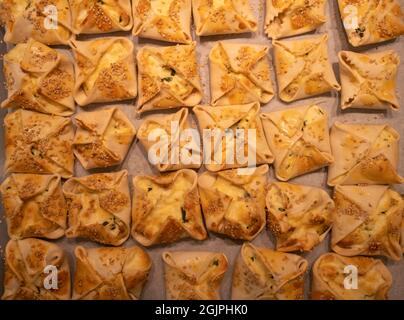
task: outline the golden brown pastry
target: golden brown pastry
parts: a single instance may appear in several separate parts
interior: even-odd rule
[[[135,70],[134,51],[134,45],[130,39],[122,37],[104,37],[86,41],[72,41],[70,44],[74,54],[75,60],[76,80],[75,84],[74,97],[76,101],[81,107],[93,103],[120,101],[135,98],[137,94],[137,83]]]
[[[117,248],[106,247],[96,248],[86,248],[78,245],[75,250],[76,266],[72,299],[89,300],[136,300],[140,299],[141,293],[151,268],[152,262],[148,254],[140,248],[135,246],[126,248],[121,247]]]
[[[69,227],[66,232],[67,238],[74,238],[78,237],[88,239],[100,243],[118,246],[125,242],[129,236],[131,203],[128,182],[128,174],[126,170],[116,172],[95,174],[78,178],[76,177],[69,179],[63,186],[63,191],[65,196],[68,201],[68,221]]]
[[[274,92],[271,79],[271,69],[268,57],[269,46],[253,44],[243,44],[227,42],[220,42],[211,49],[209,56],[210,66],[210,79],[211,101],[212,105],[221,105],[242,104],[259,101],[264,104],[269,102],[274,96]]]
[[[388,125],[350,124],[346,124],[336,121],[332,127],[330,136],[332,153],[335,159],[334,163],[330,165],[328,173],[328,185],[333,186],[339,184],[343,185],[364,184],[389,184],[402,183],[404,179],[398,175],[397,170],[399,151],[399,136],[398,132]]]
[[[392,285],[392,277],[390,272],[381,260],[365,257],[345,257],[332,253],[326,253],[319,257],[313,266],[313,270],[311,294],[311,298],[317,300],[386,300],[388,297],[388,292]],[[346,267],[353,267],[357,269],[357,276],[358,278],[357,289],[345,288],[345,279],[354,274],[348,269],[345,270]]]
[[[236,261],[233,274],[232,287],[232,300],[302,300],[304,292],[304,276],[308,266],[308,261],[295,254],[284,253],[261,247],[256,247],[249,243],[244,243]]]
[[[137,108],[139,113],[151,110],[158,110],[175,108],[184,106],[189,107],[197,105],[202,100],[202,90],[196,57],[196,43],[188,45],[181,45],[162,47],[156,47],[146,46],[140,49],[137,55],[139,86],[139,98],[137,104]]]
[[[42,173],[40,174],[52,173],[58,174],[65,178],[72,176],[74,168],[74,157],[72,149],[72,145],[74,134],[73,127],[70,119],[57,116],[52,116],[20,109],[12,113],[7,114],[4,120],[5,132],[5,173]]]
[[[279,180],[286,181],[293,178],[319,169],[333,163],[334,159],[331,153],[328,124],[328,115],[324,109],[316,105],[309,105],[300,107],[282,110],[269,113],[264,113],[261,115],[262,123],[269,146],[275,157],[275,172],[276,176]]]
[[[76,132],[73,144],[74,153],[77,158],[85,169],[102,168],[118,165],[122,163],[125,158],[128,151],[135,136],[136,131],[133,125],[122,111],[115,107],[113,108],[90,112],[83,112],[75,117],[78,128]]]
[[[220,300],[220,285],[228,266],[228,262],[226,257],[223,253],[207,252],[202,252],[179,251],[175,252],[164,252],[162,256],[165,266],[165,277],[166,299],[171,300]]]
[[[26,43],[20,43],[4,55],[4,74],[7,86],[8,98],[1,103],[1,108],[19,108],[32,110],[44,113],[62,116],[69,116],[73,114],[75,110],[75,103],[73,98],[74,82],[74,76],[73,63],[67,55],[51,48],[37,41],[31,39]]]
[[[285,252],[298,251],[310,251],[317,245],[322,242],[331,228],[335,206],[329,195],[322,189],[314,187],[280,182],[273,182],[269,186],[266,198],[266,206],[268,214],[267,219],[268,227],[272,232],[276,239],[276,250]]]
[[[202,217],[197,186],[197,176],[196,172],[189,169],[184,169],[172,173],[161,176],[136,176],[133,180],[134,193],[132,217],[132,235],[136,241],[145,246],[150,246],[155,244],[170,243],[189,237],[198,240],[204,240],[207,236]]]
[[[400,244],[401,230],[403,218],[404,206],[404,202],[400,195],[387,186],[373,185],[366,186],[335,186],[334,197],[336,207],[332,232],[332,249],[339,254],[346,256],[367,255],[381,255],[397,261],[402,259],[402,252]]]
[[[245,175],[239,175],[236,169],[223,171],[216,173],[206,172],[199,176],[198,183],[202,207],[207,228],[212,231],[223,234],[234,239],[252,240],[260,233],[265,226],[265,196],[267,188],[267,182],[268,166],[264,165],[255,169],[251,174]]]
[[[67,257],[62,249],[57,245],[53,243],[33,238],[28,238],[21,240],[10,240],[7,244],[5,251],[5,260],[4,291],[1,300],[68,300],[71,296],[70,273]],[[47,289],[44,284],[54,284],[46,278],[53,274],[46,269],[47,265],[56,267],[57,273],[57,289]]]

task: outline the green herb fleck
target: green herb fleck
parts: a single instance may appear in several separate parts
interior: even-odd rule
[[[162,78],[161,81],[163,81],[164,83],[164,81],[168,82],[172,81],[172,77],[164,77],[166,78]]]
[[[287,211],[283,208],[278,208],[278,210],[282,212]]]

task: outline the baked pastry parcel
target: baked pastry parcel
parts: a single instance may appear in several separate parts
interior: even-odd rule
[[[339,55],[341,84],[342,88],[341,95],[341,109],[354,108],[379,109],[388,109],[399,110],[399,102],[396,93],[396,88],[397,74],[400,61],[399,55],[392,50],[367,54],[358,53],[347,51],[341,51]]]
[[[75,61],[76,78],[74,96],[75,100],[81,107],[93,103],[120,101],[135,98],[137,94],[137,85],[134,56],[134,46],[132,41],[123,37],[106,37],[85,41],[72,41],[70,44],[74,53]]]
[[[178,251],[176,252],[163,252],[162,257],[164,262],[165,270],[164,276],[165,280],[166,299],[171,300],[220,300],[220,288],[222,280],[228,267],[228,262],[226,257],[223,253],[190,251]]]
[[[5,258],[4,291],[1,300],[69,300],[71,295],[70,274],[67,256],[61,247],[53,243],[33,238],[28,238],[21,240],[10,240],[5,249]],[[52,281],[47,281],[47,277],[56,274],[51,270],[50,272],[45,268],[50,265],[57,268],[57,289],[45,288],[45,282],[53,285]]]
[[[265,196],[267,188],[267,182],[268,166],[264,165],[257,168],[249,174],[240,175],[237,169],[222,171],[216,173],[206,172],[199,176],[198,183],[202,207],[206,225],[208,230],[225,235],[233,239],[252,240],[260,233],[265,226]]]
[[[192,7],[193,17],[196,29],[196,35],[199,36],[217,35],[224,34],[237,34],[257,31],[257,20],[253,13],[249,0],[192,0]]]
[[[302,300],[304,293],[304,278],[308,265],[308,261],[297,255],[275,251],[269,248],[257,247],[249,243],[244,243],[236,260],[233,273],[232,288],[232,300]]]
[[[20,109],[12,113],[7,114],[4,119],[5,133],[5,173],[34,173],[43,174],[52,173],[61,175],[64,179],[73,175],[74,165],[74,157],[72,149],[72,145],[74,134],[73,126],[70,119],[58,116],[53,116]]]
[[[371,44],[378,43],[392,39],[404,34],[404,16],[398,0],[374,0],[364,1],[338,0],[340,14],[345,27],[348,39],[352,46],[356,47]]]
[[[328,185],[333,186],[340,184],[342,185],[363,184],[389,184],[402,183],[404,179],[398,175],[397,169],[399,152],[399,133],[387,124],[375,125],[377,124],[347,124],[336,121],[332,127],[330,136],[332,153],[335,158],[334,163],[330,165],[328,172]]]
[[[322,189],[314,187],[287,183],[279,182],[273,182],[269,186],[266,198],[266,206],[268,214],[267,219],[268,227],[272,232],[276,239],[276,249],[283,252],[300,251],[310,251],[317,245],[322,242],[331,228],[335,206],[333,201],[327,193]]]
[[[89,300],[139,300],[144,285],[147,280],[152,264],[152,261],[147,253],[137,246],[113,248],[109,247],[93,248],[87,248],[80,246],[75,247],[76,267],[72,299]]]
[[[281,1],[277,0],[266,0],[266,13],[264,30],[268,37],[275,39],[277,39],[302,34],[315,30],[326,22],[325,8],[326,0],[285,0]]]
[[[118,246],[125,242],[129,235],[131,202],[128,183],[128,174],[126,170],[117,172],[95,174],[78,178],[76,177],[69,179],[63,186],[63,191],[68,203],[68,228],[65,235],[69,238],[83,238],[103,244]]]
[[[77,115],[75,119],[78,128],[76,132],[73,144],[74,153],[77,158],[85,169],[102,168],[118,165],[122,163],[128,151],[135,136],[136,132],[135,128],[126,116],[120,109],[115,107],[111,108],[90,112],[83,112]]]
[[[381,255],[397,261],[402,259],[402,252],[400,244],[401,230],[403,218],[404,201],[399,194],[387,186],[375,185],[369,185],[367,186],[336,186],[334,190],[334,198],[336,207],[332,232],[332,238],[331,245],[333,250],[338,253],[345,256],[368,255]]]
[[[133,11],[134,23],[133,34],[140,37],[170,42],[183,43],[189,43],[192,41],[191,30],[191,0],[133,0]]]
[[[12,174],[3,182],[0,188],[9,237],[13,239],[17,239],[35,237],[54,239],[62,237],[66,228],[67,206],[63,195],[60,176],[54,175],[18,174]]]
[[[30,38],[34,39],[48,45],[54,45],[67,44],[72,37],[71,26],[71,17],[69,0],[3,0],[0,5],[0,17],[1,21],[5,26],[5,30],[4,41],[10,43],[15,44],[25,42]]]
[[[324,34],[319,36],[309,37],[297,40],[274,40],[273,42],[275,63],[279,94],[280,99],[286,102],[289,102],[304,98],[320,95],[332,91],[340,91],[341,88],[336,79],[328,55],[328,35]]]
[[[393,281],[391,273],[381,260],[365,257],[346,257],[331,253],[326,253],[319,257],[313,265],[312,274],[311,298],[317,300],[386,300]],[[351,281],[347,281],[350,277],[354,278],[354,270],[357,271],[357,289],[351,288]]]
[[[132,223],[132,235],[136,241],[145,246],[174,242],[184,238],[192,238],[196,240],[204,240],[207,236],[202,217],[197,186],[197,175],[195,171],[188,169],[184,169],[161,176],[136,176],[133,180],[134,196],[133,200]]]
[[[331,153],[328,124],[328,115],[324,109],[316,105],[309,105],[300,107],[281,110],[269,113],[263,113],[261,116],[263,126],[269,146],[275,158],[274,164],[276,177],[283,182],[293,178],[319,169],[333,163],[334,159]]]
[[[183,108],[175,113],[169,114],[151,115],[144,120],[139,129],[137,137],[148,153],[148,160],[153,160],[152,164],[161,172],[190,168],[200,168],[202,159],[199,137],[189,134],[188,136],[187,131],[193,129],[188,115],[189,113],[187,108]],[[159,147],[161,143],[161,147],[156,148],[156,144]]]
[[[190,107],[197,105],[201,100],[203,95],[196,57],[196,43],[188,45],[182,45],[159,47],[146,46],[140,49],[137,55],[138,68],[139,94],[137,105],[138,112],[176,108],[185,106]]]
[[[259,117],[260,104],[257,102],[249,104],[222,106],[197,106],[193,108],[193,112],[195,113],[203,139],[205,155],[204,156],[205,160],[204,164],[209,171],[217,171],[234,168],[238,168],[250,166],[249,159],[253,159],[252,155],[256,154],[253,165],[269,164],[272,163],[274,158],[268,146],[261,121]]]
[[[20,43],[4,55],[4,73],[7,86],[8,98],[1,103],[1,108],[20,108],[27,109],[49,114],[53,114],[63,116],[68,116],[74,113],[75,109],[75,105],[73,97],[74,81],[74,75],[73,64],[68,56],[43,44],[31,39],[26,43]]]
[[[72,15],[72,29],[75,34],[93,34],[106,33],[120,31],[130,31],[133,25],[133,19],[131,13],[131,4],[130,0],[71,0],[70,3]]]
[[[220,105],[243,104],[258,101],[264,104],[269,102],[274,96],[274,92],[271,79],[271,69],[268,57],[269,47],[264,45],[250,44],[243,44],[227,42],[218,42],[211,50],[209,55],[210,67],[210,79],[211,101],[212,105]]]

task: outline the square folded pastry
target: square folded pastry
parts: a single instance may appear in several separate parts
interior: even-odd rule
[[[249,243],[244,243],[235,263],[233,274],[231,300],[302,300],[304,295],[304,278],[308,265],[308,261],[295,254],[284,253],[261,247],[256,247]]]
[[[137,137],[148,152],[148,157],[149,161],[153,160],[153,163],[160,172],[170,171],[188,168],[200,168],[202,159],[202,156],[199,144],[199,137],[197,137],[186,134],[187,131],[192,129],[187,107],[172,114],[167,114],[153,115],[146,118],[140,126]],[[161,142],[161,148],[156,149],[156,145],[160,145]],[[183,152],[188,152],[185,158]]]
[[[71,17],[69,0],[3,0],[0,4],[0,20],[5,26],[5,30],[4,41],[10,43],[15,44],[25,42],[30,38],[34,39],[48,45],[54,45],[67,44],[72,37],[71,28]]]
[[[255,165],[268,164],[272,163],[274,158],[267,143],[259,114],[260,108],[260,104],[257,102],[243,105],[217,106],[197,106],[193,109],[198,121],[201,134],[202,132],[205,154],[205,166],[210,171],[217,171],[234,168],[246,167],[251,165],[248,161],[251,152],[255,152]]]
[[[166,299],[171,300],[220,300],[220,288],[222,280],[228,267],[228,262],[226,257],[223,253],[207,252],[192,252],[179,251],[175,252],[164,252],[162,255],[165,267],[165,277]]]
[[[400,36],[404,34],[404,19],[402,10],[399,1],[395,0],[368,0],[364,1],[338,0],[340,14],[347,34],[348,40],[354,47],[383,42]]]
[[[71,296],[70,273],[67,256],[60,246],[50,242],[32,238],[28,238],[21,240],[10,240],[7,244],[5,251],[4,291],[1,300],[68,300]],[[45,268],[50,265],[56,267],[57,273],[57,289],[46,289],[44,285],[44,280],[50,275],[55,273],[52,269],[49,273],[45,273]]]
[[[4,181],[0,187],[3,202],[4,214],[7,222],[8,234],[11,239],[19,239],[31,237],[36,237],[52,239],[56,239],[64,236],[66,225],[67,209],[66,202],[63,195],[60,176],[54,175],[18,174],[12,174]]]
[[[266,13],[264,31],[271,39],[277,39],[302,34],[315,30],[326,22],[325,8],[326,0],[266,0]]]
[[[83,238],[103,244],[118,246],[124,243],[129,236],[131,203],[128,181],[128,174],[126,170],[117,172],[95,174],[78,178],[74,177],[65,182],[63,186],[63,191],[68,203],[68,221],[69,227],[66,232],[67,238]]]
[[[172,173],[160,176],[136,176],[133,180],[134,193],[132,219],[132,235],[136,241],[145,246],[149,246],[157,244],[170,243],[189,237],[198,240],[203,240],[208,236],[204,226],[200,205],[199,196],[197,186],[197,175],[195,171],[188,169],[184,169]]]
[[[75,60],[76,80],[75,84],[74,97],[76,101],[81,107],[93,103],[120,101],[135,98],[137,94],[137,85],[134,55],[134,46],[132,41],[123,37],[108,37],[85,41],[72,41],[70,44],[74,54]]]
[[[133,12],[134,22],[133,35],[141,37],[170,42],[183,43],[189,43],[192,41],[191,30],[191,0],[133,0]]]
[[[255,238],[262,230],[265,226],[265,196],[267,188],[267,182],[268,166],[264,165],[255,169],[251,174],[239,175],[236,169],[223,171],[216,173],[206,172],[199,176],[198,180],[198,184],[203,212],[207,228],[211,231],[222,234],[234,239],[251,240]]]
[[[75,250],[76,264],[76,269],[74,279],[73,294],[72,299],[77,300],[136,300],[140,299],[143,287],[147,280],[152,265],[152,261],[147,253],[140,248],[135,246],[126,248],[113,248],[109,247],[93,248],[88,249],[78,245]]]
[[[365,184],[390,184],[403,183],[404,179],[400,177],[397,171],[399,152],[399,140],[400,136],[398,132],[388,125],[350,124],[346,124],[336,121],[332,127],[330,136],[332,153],[335,158],[335,162],[330,165],[328,172],[328,185],[333,186],[340,184],[342,185]]]
[[[74,73],[73,64],[70,58],[65,54],[53,49],[34,40],[30,39],[27,43],[20,43],[4,55],[4,74],[7,86],[8,98],[1,103],[1,108],[19,108],[28,109],[44,113],[62,116],[69,116],[73,114],[75,110],[75,103],[73,98],[74,82]]]
[[[121,164],[125,158],[128,151],[135,136],[136,131],[133,125],[122,111],[115,107],[113,108],[90,112],[82,112],[75,117],[76,123],[78,128],[76,132],[73,144],[73,150],[75,155],[85,169],[102,168],[109,167]]]
[[[334,192],[335,210],[331,244],[333,250],[339,254],[346,256],[367,255],[381,255],[397,261],[402,260],[402,251],[400,243],[401,232],[404,208],[404,202],[401,196],[387,186],[373,185],[367,186],[336,186]]]
[[[341,95],[341,109],[354,108],[379,109],[389,109],[398,110],[400,106],[396,93],[396,88],[397,74],[400,61],[398,54],[391,50],[376,53],[364,54],[347,51],[341,51],[339,55],[341,84],[342,88]]]
[[[4,119],[5,133],[5,173],[38,173],[42,174],[51,173],[60,174],[63,178],[67,178],[73,175],[74,165],[74,157],[72,149],[72,144],[74,136],[74,130],[70,119],[68,118],[47,115],[40,113],[20,109],[12,113],[7,114]]]
[[[328,124],[328,115],[324,109],[316,105],[311,105],[261,114],[262,123],[269,146],[272,152],[275,156],[275,173],[277,178],[282,181],[286,181],[295,177],[320,169],[333,163],[334,159],[331,153]]]
[[[209,56],[210,66],[210,79],[211,101],[212,105],[220,105],[243,104],[258,101],[264,104],[269,102],[274,96],[274,92],[271,79],[271,68],[268,57],[269,46],[250,44],[242,44],[226,42],[220,42],[211,49]]]
[[[192,0],[192,7],[193,17],[196,29],[196,35],[199,36],[217,35],[224,34],[236,34],[257,31],[257,20],[253,13],[249,0]]]
[[[281,41],[275,40],[273,42],[275,63],[279,94],[280,99],[286,102],[289,102],[305,98],[320,95],[332,91],[340,91],[341,88],[336,79],[328,55],[328,34],[296,40],[285,40]]]
[[[75,34],[92,34],[107,33],[119,31],[129,31],[133,25],[133,21],[131,13],[131,0],[70,0],[70,3],[72,15],[72,29]]]
[[[391,273],[381,260],[365,257],[345,257],[332,253],[326,253],[319,257],[314,264],[313,267],[311,295],[311,299],[318,300],[387,300],[389,291],[393,281]],[[345,288],[345,280],[351,274],[345,272],[346,267],[350,267],[354,270],[357,269],[357,289],[349,288]],[[352,271],[351,277],[355,274]]]
[[[197,105],[201,100],[203,95],[196,57],[196,43],[188,45],[181,45],[162,47],[156,47],[146,46],[140,49],[137,55],[138,68],[139,94],[137,105],[138,112],[176,108],[185,106],[190,107]]]
[[[314,187],[287,183],[275,182],[270,184],[266,198],[266,206],[268,214],[267,221],[268,227],[272,232],[276,239],[276,250],[285,252],[298,251],[310,251],[317,245],[324,240],[331,228],[335,206],[333,201],[327,193],[322,189]]]

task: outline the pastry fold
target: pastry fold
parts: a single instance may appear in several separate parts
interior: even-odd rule
[[[73,97],[74,83],[74,75],[73,64],[70,58],[65,54],[51,48],[30,38],[27,43],[20,43],[4,55],[4,73],[7,86],[8,98],[1,103],[1,108],[19,108],[32,110],[48,114],[52,114],[62,116],[69,116],[73,114],[75,110],[75,105]]]
[[[156,47],[146,46],[140,49],[137,55],[138,68],[139,94],[137,105],[138,112],[143,112],[153,110],[158,110],[175,108],[184,106],[189,107],[197,105],[201,100],[203,95],[196,57],[196,43],[188,45],[181,45],[162,47]]]
[[[76,264],[72,299],[79,300],[139,300],[143,287],[147,280],[152,264],[152,262],[148,254],[140,248],[135,246],[126,248],[122,247],[116,248],[107,247],[95,248],[86,248],[78,245],[75,250]]]
[[[311,299],[318,300],[384,300],[388,299],[388,292],[391,288],[393,279],[391,273],[381,260],[365,257],[345,257],[332,253],[326,253],[319,257],[313,265],[312,274],[312,280]],[[352,269],[357,271],[358,284],[357,289],[349,288],[345,288],[345,279],[350,276],[354,278],[354,273]],[[351,269],[344,269],[349,266]],[[345,274],[345,270],[350,272]]]
[[[400,195],[387,186],[373,185],[367,186],[336,186],[334,190],[334,198],[336,207],[333,224],[331,245],[333,250],[339,254],[346,256],[367,255],[381,255],[397,261],[402,260],[402,252],[400,244],[401,230],[403,218],[404,206],[404,202]]]
[[[107,37],[84,41],[71,41],[70,44],[74,54],[75,60],[76,80],[75,84],[74,97],[76,101],[81,107],[93,103],[120,101],[135,98],[137,94],[137,84],[134,55],[134,46],[132,41],[123,37]]]
[[[271,39],[277,39],[302,34],[315,30],[326,22],[325,8],[326,0],[285,0],[281,1],[277,0],[266,0],[266,13],[264,31]]]
[[[216,173],[206,172],[199,176],[198,184],[203,212],[207,228],[212,231],[222,234],[234,239],[251,240],[255,238],[262,230],[265,226],[265,196],[267,188],[267,182],[268,166],[264,165],[255,169],[249,175],[239,175],[236,169],[223,171]]]
[[[328,55],[328,34],[296,40],[284,40],[280,41],[276,40],[273,41],[275,64],[278,83],[279,96],[281,100],[288,102],[319,95],[332,91],[340,91],[341,88],[336,79]]]
[[[228,262],[226,257],[223,253],[207,252],[195,252],[178,251],[176,252],[164,252],[162,255],[165,267],[165,277],[166,299],[171,300],[220,300],[220,290],[221,282],[228,267]]]
[[[264,45],[250,44],[243,44],[227,42],[220,42],[211,49],[209,56],[210,66],[210,79],[211,101],[212,105],[221,105],[242,104],[259,101],[264,104],[269,102],[274,96],[274,92],[271,79],[271,69],[268,57],[269,47]]]
[[[63,191],[68,203],[68,221],[69,227],[66,232],[67,238],[83,238],[103,244],[118,246],[124,243],[129,236],[130,228],[130,220],[131,202],[128,181],[128,174],[126,170],[116,172],[95,174],[78,178],[75,177],[68,180],[63,186]]]
[[[235,263],[232,282],[232,300],[302,300],[304,293],[304,278],[308,265],[308,261],[295,254],[284,253],[261,247],[256,247],[249,243],[244,243]]]
[[[335,206],[333,201],[327,193],[322,189],[314,187],[287,183],[275,182],[269,185],[268,192],[266,198],[266,206],[268,214],[267,219],[268,227],[272,232],[276,239],[276,250],[285,252],[298,251],[310,251],[317,245],[322,242],[331,228]]]
[[[329,137],[328,120],[328,115],[324,109],[316,105],[305,106],[261,114],[262,123],[270,149],[275,156],[275,160],[274,164],[276,177],[282,181],[286,181],[300,175],[314,171],[331,164],[334,160],[331,150]]]
[[[205,146],[205,166],[210,171],[217,171],[234,168],[239,168],[249,166],[248,160],[250,151],[255,153],[255,161],[257,165],[272,163],[274,158],[266,141],[263,127],[259,116],[260,104],[257,102],[251,104],[223,106],[197,106],[192,109],[195,114],[202,134]]]
[[[141,37],[170,42],[183,43],[189,43],[192,41],[191,30],[191,0],[133,0],[133,12],[134,22],[133,35]]]
[[[336,157],[334,163],[330,165],[328,173],[328,185],[333,186],[340,184],[342,185],[357,184],[392,184],[404,182],[404,179],[397,174],[397,169],[399,153],[399,136],[398,132],[388,125],[346,124],[336,121],[333,126],[330,134],[332,154]]]
[[[12,174],[1,184],[0,188],[5,216],[7,222],[8,234],[11,239],[18,239],[36,237],[52,239],[56,239],[63,236],[66,228],[67,207],[63,194],[61,184],[61,179],[59,175],[14,174]]]
[[[203,240],[208,236],[203,222],[197,185],[197,174],[193,171],[189,169],[184,169],[172,173],[161,176],[136,176],[133,180],[134,193],[132,217],[132,235],[135,240],[145,246],[149,246],[157,244],[170,243],[177,241],[181,239],[190,237],[197,240]]]
[[[396,88],[397,74],[400,61],[398,54],[391,50],[369,54],[364,54],[347,51],[341,51],[339,55],[341,84],[342,88],[341,97],[341,109],[354,108],[379,109],[388,109],[399,110],[399,102],[396,93]]]
[[[52,116],[20,109],[12,113],[7,114],[4,119],[5,133],[5,173],[42,173],[40,174],[52,173],[58,174],[65,178],[72,176],[74,168],[74,157],[72,149],[72,145],[74,134],[73,126],[70,119],[57,116]]]
[[[77,158],[85,169],[102,168],[118,165],[122,163],[128,151],[135,136],[136,131],[133,125],[122,111],[115,107],[113,108],[90,112],[82,112],[75,117],[78,128],[76,132],[73,144],[74,153]]]
[[[71,296],[70,273],[67,257],[61,247],[53,243],[33,238],[28,238],[21,240],[10,240],[5,249],[5,258],[4,289],[2,300],[68,300]],[[56,267],[57,273],[57,289],[46,289],[44,282],[47,277],[55,274],[54,271],[47,271],[46,267],[50,265]],[[52,280],[48,283],[53,285]]]

